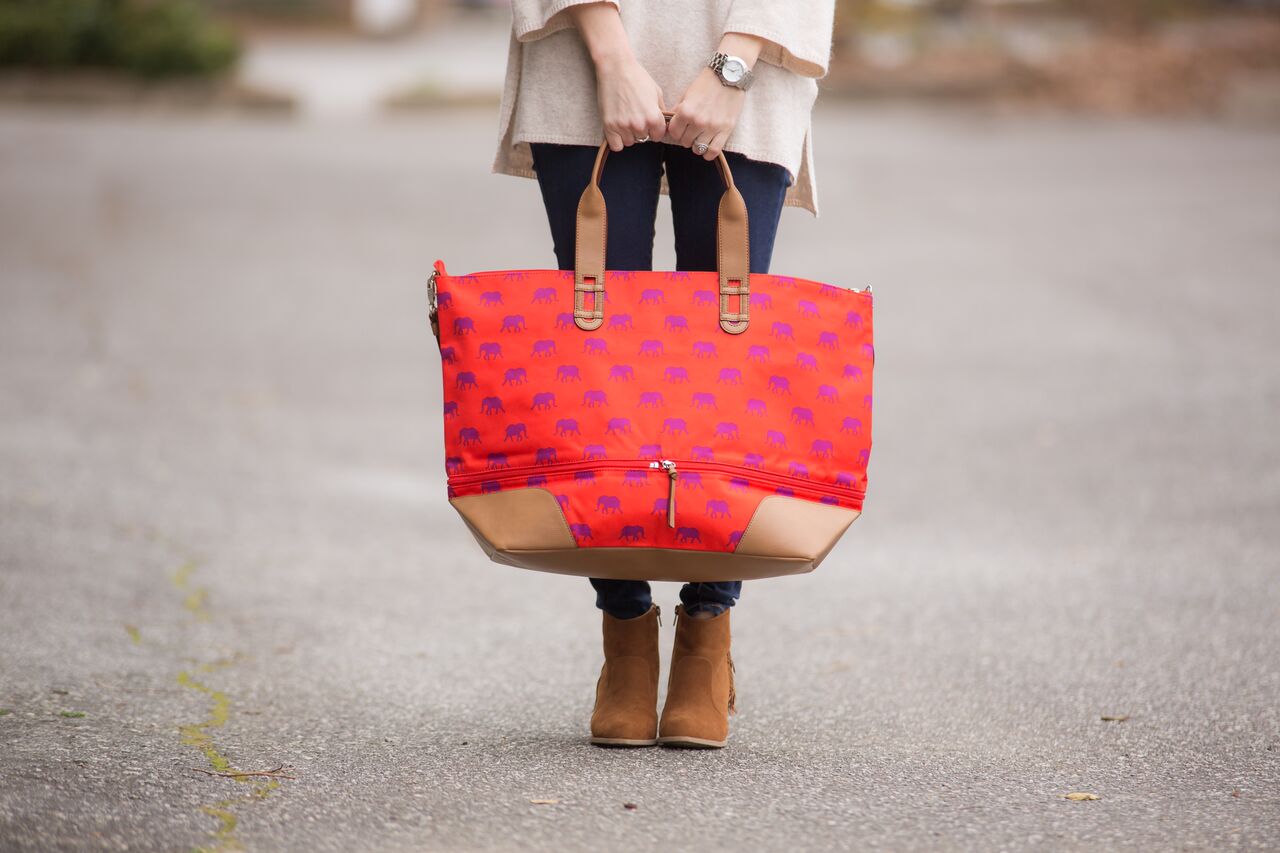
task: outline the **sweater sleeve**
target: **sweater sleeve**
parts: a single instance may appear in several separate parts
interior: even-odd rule
[[[535,41],[556,32],[573,26],[573,19],[564,11],[572,6],[602,1],[600,0],[512,0],[513,32],[516,39],[522,43]],[[617,8],[619,0],[604,0]]]
[[[723,31],[753,35],[767,40],[759,59],[806,77],[820,78],[827,73],[832,44],[835,0],[734,0]]]

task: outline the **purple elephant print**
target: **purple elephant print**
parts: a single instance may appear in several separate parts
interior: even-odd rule
[[[632,366],[623,364],[621,365],[613,365],[610,370],[608,379],[612,381],[621,381],[625,382],[634,380],[634,370]]]
[[[535,411],[544,411],[557,407],[555,393],[549,392],[538,392],[533,395],[531,408]]]
[[[559,494],[555,496],[562,511],[568,511],[570,504],[569,497],[564,494]]]
[[[855,476],[849,472],[838,472],[835,482],[837,486],[847,488],[853,488],[855,484],[856,480]]]
[[[696,528],[690,527],[678,527],[676,533],[676,541],[680,543],[701,543],[700,531]]]
[[[751,309],[760,310],[770,310],[773,306],[771,294],[764,292],[750,293],[749,304]]]
[[[729,487],[731,491],[740,492],[745,491],[749,488],[750,484],[748,479],[741,477],[734,477],[729,480]]]
[[[789,463],[788,470],[789,475],[796,478],[805,479],[809,479],[809,472],[806,465],[797,461]]]
[[[501,399],[495,396],[489,396],[482,399],[481,404],[481,414],[493,414],[504,413],[505,409]]]
[[[874,348],[872,344],[868,343],[864,343],[861,347],[861,351],[863,356],[869,359],[874,359]]]
[[[478,429],[471,427],[464,427],[459,430],[459,443],[464,446],[470,446],[480,443],[480,435]]]
[[[475,327],[474,320],[468,317],[459,317],[454,319],[453,328],[453,333],[458,336],[463,336],[475,332]]]
[[[810,454],[819,458],[829,458],[833,455],[834,451],[833,443],[829,440],[825,439],[816,439],[812,442]]]
[[[596,505],[597,512],[604,514],[621,514],[622,512],[620,497],[606,495],[598,497]]]
[[[577,471],[574,475],[574,482],[579,485],[589,485],[595,482],[595,474],[591,471]]]
[[[712,499],[706,502],[705,511],[705,515],[714,518],[726,518],[730,517],[730,511],[728,503],[724,500]]]
[[[621,417],[610,418],[607,424],[606,431],[607,435],[631,434],[631,422],[629,418]]]
[[[799,352],[796,356],[795,362],[801,369],[811,371],[819,371],[818,362],[816,356],[810,353]]]
[[[556,448],[552,447],[546,447],[542,448],[538,448],[535,453],[535,465],[550,465],[555,464],[558,460],[558,456]]]
[[[520,367],[508,369],[504,372],[503,385],[521,385],[527,383],[527,372],[526,368]]]
[[[697,290],[692,293],[692,301],[695,306],[715,305],[718,302],[717,295],[714,291],[702,289],[704,290]]]
[[[642,487],[646,485],[648,481],[648,470],[630,470],[625,472],[623,480],[624,485],[630,487]]]
[[[437,295],[437,305],[440,310],[446,310],[452,307],[453,303],[453,297],[451,293],[447,292],[439,292]]]
[[[458,401],[446,401],[443,405],[443,416],[447,419],[451,417],[459,416]]]
[[[661,433],[675,435],[688,434],[688,428],[685,419],[681,418],[666,418],[660,431]]]
[[[751,362],[766,363],[770,361],[770,352],[768,347],[764,345],[752,345],[748,347],[747,356],[747,360]]]
[[[798,311],[802,317],[806,317],[815,318],[821,316],[818,307],[814,302],[807,300],[799,300],[797,304]]]
[[[746,404],[746,413],[753,416],[762,417],[766,415],[767,411],[767,406],[765,401],[757,399],[749,399]]]
[[[817,399],[824,402],[837,403],[839,398],[839,393],[835,386],[828,384],[823,384],[818,387]]]
[[[727,422],[719,422],[715,428],[714,437],[729,440],[736,440],[739,436],[739,429],[737,423]]]
[[[743,467],[762,469],[764,459],[762,455],[757,453],[752,452],[744,455]],[[785,446],[785,437],[782,437],[780,433],[774,433],[781,438],[781,446]]]
[[[682,489],[689,490],[702,490],[704,487],[700,474],[695,472],[682,472],[677,481]]]
[[[497,469],[510,467],[506,453],[500,452],[490,452],[487,456],[487,468],[492,469]]]
[[[794,497],[795,493],[793,488],[781,486],[775,489],[775,494],[782,496]]]
[[[819,334],[818,343],[818,347],[822,349],[835,350],[839,350],[839,339],[835,332],[825,331]]]
[[[500,291],[485,291],[480,294],[480,301],[483,306],[490,307],[504,304],[503,303],[502,295]]]
[[[688,330],[688,323],[686,318],[681,315],[667,315],[664,321],[664,327],[667,332],[684,332]]]
[[[642,459],[658,459],[662,457],[662,450],[660,445],[655,443],[641,444],[638,453],[638,457]]]
[[[785,435],[779,431],[775,430],[768,430],[765,436],[767,446],[777,448],[785,449],[787,445]]]
[[[790,394],[790,383],[787,377],[779,375],[773,375],[769,377],[768,384],[769,390],[776,394]]]
[[[609,317],[607,325],[611,331],[626,331],[633,328],[632,319],[631,314],[616,314]]]
[[[555,427],[555,435],[563,437],[572,435],[575,436],[580,435],[580,431],[578,423],[576,419],[569,418],[557,420]]]
[[[454,474],[460,472],[463,468],[463,461],[461,457],[451,456],[446,458],[445,466],[447,474]]]
[[[850,434],[857,435],[861,434],[862,426],[861,420],[851,417],[845,417],[842,421],[840,432]]]
[[[869,459],[870,449],[861,449],[858,455],[859,461],[864,467],[869,463]]]
[[[557,352],[556,341],[552,339],[543,339],[537,341],[533,344],[532,353],[532,357],[550,357],[556,355]]]
[[[608,345],[606,340],[602,338],[587,338],[584,344],[583,352],[595,355],[608,355]]]
[[[687,369],[681,366],[668,366],[664,372],[664,377],[668,383],[682,383],[690,381]]]
[[[481,493],[492,493],[501,491],[501,486],[500,482],[494,481],[483,481],[481,484]]]
[[[846,315],[845,322],[846,326],[858,329],[863,326],[863,316],[857,311],[850,310]]]
[[[592,540],[593,538],[591,529],[589,525],[584,523],[575,523],[570,525],[570,532],[576,540],[581,541]]]
[[[514,423],[507,426],[505,434],[504,441],[519,441],[527,439],[527,426],[523,423]]]
[[[532,304],[552,304],[557,302],[557,288],[547,287],[538,288],[533,291],[532,300]]]
[[[660,289],[644,289],[640,295],[640,305],[655,305],[665,303],[666,300],[664,291]]]
[[[646,340],[641,342],[639,354],[645,356],[650,356],[659,357],[665,354],[663,343],[661,340]]]
[[[574,365],[562,365],[557,368],[556,376],[557,380],[563,383],[581,381],[580,369]]]
[[[820,498],[820,503],[837,506],[839,505],[839,499],[835,496],[829,495],[825,495]]]
[[[524,315],[508,315],[504,317],[500,328],[500,332],[521,332],[525,330],[526,324]]]
[[[584,447],[584,451],[583,460],[594,460],[607,458],[607,452],[605,446],[601,444],[589,444]]]
[[[556,318],[556,328],[562,330],[568,330],[576,324],[572,312],[559,312]]]
[[[526,486],[529,488],[541,487],[546,485],[549,479],[544,475],[531,475],[526,478]]]
[[[779,321],[775,321],[772,325],[769,333],[779,340],[785,340],[794,341],[794,332],[792,326],[788,323]]]
[[[502,357],[502,352],[501,345],[496,342],[484,342],[479,345],[478,350],[480,356],[482,360],[490,360],[497,359]]]
[[[791,421],[799,425],[810,426],[814,425],[814,418],[812,410],[806,407],[794,407],[791,412]]]
[[[742,374],[740,369],[735,367],[727,367],[720,370],[718,376],[718,384],[737,385],[742,384]]]
[[[715,410],[717,407],[715,395],[709,392],[695,392],[692,396],[692,404],[693,408],[698,410],[707,409]]]
[[[848,292],[843,289],[830,284],[822,283],[819,289],[819,295],[827,297],[834,297],[840,294]]]
[[[456,362],[457,358],[455,348],[451,346],[441,347],[440,352],[442,362],[446,364],[452,364]]]
[[[651,514],[657,516],[666,515],[668,510],[668,498],[656,498],[654,502]]]
[[[729,536],[727,541],[725,547],[730,550],[736,549],[741,540],[744,531],[738,530],[740,531],[732,531]]]
[[[619,536],[620,540],[628,542],[635,542],[644,541],[645,535],[643,526],[639,525],[626,525],[621,528]]]
[[[638,406],[641,408],[658,408],[664,406],[664,401],[662,393],[657,391],[648,391],[640,393]]]
[[[714,343],[705,341],[698,341],[693,344],[692,351],[694,357],[700,359],[717,358],[717,350]]]
[[[842,378],[856,380],[860,378],[863,372],[861,368],[855,365],[847,364],[843,367]]]
[[[584,392],[582,404],[587,408],[592,408],[607,405],[607,396],[606,391],[595,389]]]
[[[794,277],[784,276],[776,276],[774,280],[778,287],[790,289],[796,287],[796,281]]]
[[[714,452],[712,448],[704,446],[694,446],[691,450],[691,458],[696,461],[700,461],[707,462],[714,461]]]

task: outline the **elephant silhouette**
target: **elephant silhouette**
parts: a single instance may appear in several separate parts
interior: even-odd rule
[[[640,305],[653,305],[665,303],[665,292],[660,289],[644,289],[640,295]]]
[[[607,452],[605,446],[600,444],[589,444],[584,447],[584,460],[602,459],[607,457]]]
[[[557,302],[557,289],[550,287],[545,287],[534,289],[532,297],[532,303],[537,304],[551,304]]]
[[[489,396],[482,399],[481,404],[481,414],[491,414],[504,413],[505,409],[501,399],[495,396]]]
[[[622,417],[610,418],[606,427],[606,435],[628,434],[631,432],[631,422],[629,418]]]
[[[833,455],[834,451],[833,443],[829,440],[825,439],[816,439],[812,442],[810,453],[814,456],[820,458],[829,458]]]
[[[827,384],[823,384],[818,387],[817,398],[821,401],[834,403],[838,402],[839,396],[838,389],[831,385]]]
[[[750,485],[750,483],[748,479],[741,477],[734,477],[729,480],[729,488],[733,491],[744,491],[748,489]]]
[[[786,438],[784,434],[779,431],[773,430],[766,431],[766,445],[778,448],[786,448]]]
[[[473,319],[466,317],[459,317],[454,319],[453,328],[453,334],[461,336],[475,332],[475,325]]]
[[[580,435],[580,431],[577,419],[567,418],[558,420],[555,425],[555,434],[558,436]]]
[[[632,366],[623,364],[624,365],[613,365],[609,372],[609,379],[613,381],[632,381],[634,378],[634,370]]]
[[[597,389],[584,391],[582,403],[585,408],[594,408],[607,404],[607,396],[605,391]]]
[[[595,479],[595,474],[591,471],[575,471],[574,480],[576,484],[583,485],[594,483]]]
[[[715,437],[730,440],[739,438],[739,429],[736,423],[728,422],[721,422],[716,425],[714,435]]]
[[[556,317],[556,328],[560,330],[568,330],[575,325],[574,315],[570,312],[559,312]]]
[[[763,345],[752,345],[748,347],[747,356],[747,360],[753,362],[766,363],[770,361],[770,352],[768,347]]]
[[[718,384],[734,385],[738,385],[742,384],[742,374],[740,369],[735,367],[728,367],[720,369],[717,380]]]
[[[773,375],[769,377],[768,384],[769,390],[776,394],[790,394],[790,383],[787,377],[779,375]]]
[[[456,362],[457,358],[455,348],[451,346],[441,347],[440,352],[442,362],[446,364],[452,364]]]
[[[480,443],[480,435],[478,429],[471,427],[464,427],[459,430],[459,443],[464,446],[468,446]]]
[[[856,479],[855,475],[849,472],[838,472],[835,482],[837,486],[848,488],[852,488],[856,484]]]
[[[558,381],[562,382],[581,381],[580,371],[578,367],[574,365],[562,365],[557,368],[556,377]]]
[[[625,331],[633,328],[632,319],[631,314],[616,314],[609,317],[607,325],[610,330],[615,331]]]
[[[767,412],[767,407],[765,401],[757,399],[749,399],[746,404],[746,413],[755,416],[765,416]]]
[[[668,433],[672,435],[684,434],[688,434],[688,428],[685,419],[681,418],[666,418],[660,431],[662,433]]]
[[[556,448],[552,447],[544,447],[536,450],[535,455],[535,465],[548,465],[555,464],[558,460],[558,456]]]
[[[861,434],[862,427],[862,423],[859,419],[851,417],[845,417],[842,422],[840,432],[856,435]]]
[[[527,370],[521,367],[519,368],[512,368],[505,371],[502,385],[523,385],[527,380]]]
[[[717,409],[716,399],[714,394],[707,392],[695,392],[692,396],[692,405],[694,409]]]
[[[843,367],[842,378],[854,379],[855,380],[861,378],[863,371],[859,366],[848,364]]]
[[[678,527],[676,533],[676,541],[682,543],[701,543],[701,536],[699,530],[693,527]]]
[[[785,340],[794,341],[794,332],[792,326],[788,323],[776,321],[771,325],[770,333],[776,338],[780,340]]]
[[[646,391],[639,394],[639,407],[644,408],[660,408],[664,403],[662,392],[653,391]]]
[[[643,526],[639,525],[626,525],[621,528],[619,536],[620,540],[631,542],[642,541],[646,538]]]
[[[796,355],[795,363],[803,370],[817,371],[819,369],[816,355],[801,352]]]
[[[483,481],[481,484],[481,493],[492,493],[501,491],[501,486],[500,482],[494,481]]]
[[[689,490],[701,490],[704,488],[700,473],[694,472],[682,472],[677,481],[682,489]]]
[[[544,475],[531,475],[526,478],[526,486],[530,488],[541,487],[546,485],[549,479]]]
[[[689,381],[689,377],[687,369],[681,366],[668,366],[664,372],[664,376],[667,382],[675,384],[683,383]]]
[[[505,434],[504,441],[518,441],[527,439],[527,426],[523,423],[514,423],[507,426]]]
[[[594,355],[608,355],[608,345],[607,340],[600,338],[587,338],[584,344],[583,352]]]
[[[874,346],[868,342],[861,345],[861,351],[863,356],[870,359],[874,359]]]
[[[806,317],[819,317],[820,313],[817,305],[813,302],[809,300],[799,300],[797,303],[797,308],[801,316]]]
[[[805,479],[809,479],[809,472],[807,466],[797,461],[792,461],[788,467],[788,471],[789,475],[796,478]]]
[[[814,419],[812,410],[806,407],[794,407],[791,412],[791,421],[799,425],[814,426]]]
[[[640,487],[646,485],[648,478],[648,470],[630,470],[625,472],[623,480],[624,485],[631,487]]]
[[[794,277],[784,276],[774,276],[774,282],[778,287],[790,289],[796,287],[796,280]]]
[[[750,307],[757,310],[768,310],[773,307],[772,296],[766,292],[750,293],[749,301]]]
[[[556,407],[556,398],[554,392],[538,392],[533,395],[531,408],[535,411],[542,411]]]
[[[662,450],[660,445],[655,443],[641,445],[638,452],[638,457],[642,459],[658,459],[662,457]]]
[[[758,469],[762,468],[764,459],[762,455],[757,453],[752,452],[744,455],[744,459],[743,463],[744,467],[748,467]],[[782,444],[785,445],[785,437],[782,437]],[[774,433],[780,437],[781,433]]]
[[[666,514],[668,510],[668,498],[657,498],[654,502],[651,514],[660,516]]]
[[[847,292],[842,289],[830,284],[822,283],[819,287],[819,295],[828,297],[832,297]]]
[[[446,457],[445,465],[447,474],[452,474],[460,472],[463,468],[463,461],[461,457],[455,456]]]
[[[664,348],[662,340],[646,340],[641,342],[639,353],[642,355],[655,356],[660,356],[664,355]]]
[[[846,314],[845,325],[854,328],[861,328],[863,325],[863,316],[857,311],[851,311]]]
[[[683,332],[688,330],[688,323],[686,317],[679,315],[666,315],[664,322],[664,328],[669,332]]]
[[[591,528],[588,524],[582,523],[575,523],[570,525],[570,529],[571,533],[575,539],[581,541],[593,539]]]
[[[557,494],[555,497],[562,511],[568,510],[570,503],[568,496],[564,494]]]
[[[447,292],[439,292],[437,295],[437,309],[444,310],[451,308],[453,304],[453,297],[451,293]]]
[[[723,500],[713,499],[706,502],[705,511],[706,515],[713,518],[725,518],[730,517],[730,511],[728,503]]]
[[[495,342],[484,342],[479,345],[478,350],[480,356],[482,360],[491,360],[501,358],[502,354],[501,345]]]
[[[819,502],[825,504],[839,506],[839,499],[835,496],[829,495],[825,495],[821,497]]]
[[[714,452],[712,448],[704,446],[693,446],[690,452],[692,459],[696,461],[703,461],[707,462],[714,461]]]
[[[818,343],[819,348],[830,350],[839,350],[839,340],[837,335],[833,332],[826,331],[819,334]]]
[[[490,469],[497,469],[509,467],[508,459],[506,454],[502,452],[490,452],[487,456],[487,463],[486,467]]]
[[[500,291],[485,291],[480,294],[480,298],[481,304],[487,307],[489,306],[502,305],[503,303],[502,295]]]
[[[603,514],[622,514],[621,501],[617,496],[604,495],[599,497],[596,503],[597,511]]]
[[[725,546],[726,549],[735,549],[740,542],[744,531],[733,531],[730,533]]]
[[[704,341],[698,341],[693,344],[692,353],[695,358],[704,359],[715,358],[717,354],[715,343]]]
[[[458,406],[458,401],[446,401],[443,405],[443,414],[444,418],[455,417],[459,415]]]
[[[795,493],[793,488],[782,486],[780,486],[775,489],[775,494],[788,497],[794,497]]]
[[[719,299],[714,291],[702,289],[696,290],[692,293],[692,301],[694,305],[698,306],[715,305]]]
[[[532,355],[535,357],[550,357],[556,355],[557,352],[556,341],[552,339],[544,339],[533,342]]]

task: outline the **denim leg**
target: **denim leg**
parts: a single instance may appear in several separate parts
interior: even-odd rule
[[[650,270],[662,166],[662,147],[659,143],[636,144],[616,153],[610,152],[600,180],[608,212],[606,267],[611,270]],[[535,143],[531,145],[535,169],[547,214],[559,269],[572,270],[575,264],[577,207],[581,194],[589,182],[598,148],[591,146]],[[615,618],[627,619],[645,615],[652,605],[650,585],[646,582],[591,578],[591,583],[597,593],[596,606]]]
[[[724,582],[696,583],[685,584],[680,591],[680,599],[686,613],[705,611],[718,615],[735,604],[741,593],[742,581],[726,581]]]
[[[678,271],[716,270],[717,258],[716,228],[718,207],[724,187],[717,165],[706,161],[684,147],[665,145],[665,164],[672,209]],[[750,272],[768,274],[777,230],[790,176],[781,165],[751,160],[732,151],[726,155],[737,187],[747,205],[749,225]]]

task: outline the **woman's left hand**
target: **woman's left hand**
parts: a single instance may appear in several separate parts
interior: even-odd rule
[[[666,141],[692,148],[698,143],[705,143],[708,147],[701,156],[708,161],[715,160],[720,154],[737,124],[747,94],[740,89],[724,85],[710,68],[704,68],[690,86],[676,107],[666,135]]]

